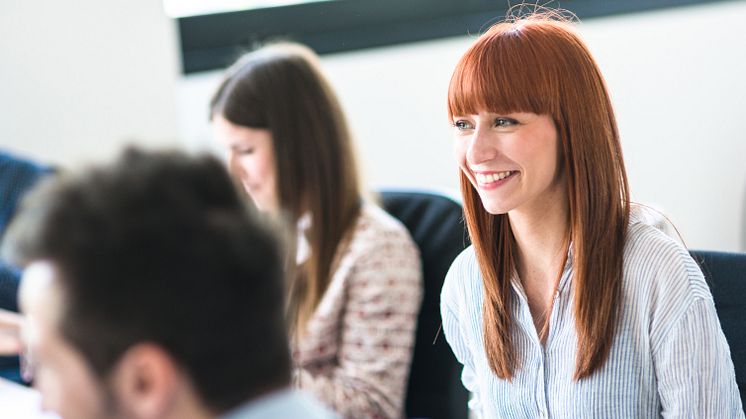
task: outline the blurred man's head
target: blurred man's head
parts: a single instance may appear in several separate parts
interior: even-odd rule
[[[31,194],[13,224],[4,250],[26,267],[21,293],[21,305],[28,317],[26,334],[37,385],[48,407],[69,418],[126,417],[140,418],[201,417],[222,413],[250,399],[289,384],[290,364],[283,318],[282,266],[275,238],[249,215],[221,164],[211,157],[192,158],[176,153],[151,154],[129,150],[115,164],[47,182]]]

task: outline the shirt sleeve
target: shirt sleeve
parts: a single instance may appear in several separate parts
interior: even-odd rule
[[[720,326],[712,299],[698,298],[693,301],[684,314],[668,332],[657,351],[653,353],[663,417],[690,417],[745,418],[735,378],[734,368],[727,342]]]
[[[463,325],[458,315],[458,292],[457,285],[459,281],[461,257],[459,256],[451,267],[446,277],[441,295],[441,313],[444,335],[456,358],[463,366],[461,377],[464,387],[470,392],[469,409],[479,418],[483,417],[482,413],[481,402],[478,391],[476,372],[469,347],[462,329]],[[474,321],[481,321],[480,318]]]
[[[349,281],[347,304],[341,327],[339,362],[334,368],[315,371],[305,368],[296,371],[296,384],[301,388],[310,392],[346,418],[400,418],[403,412],[405,393],[414,344],[416,324],[422,296],[422,277],[419,253],[411,239],[405,240],[384,237],[368,244],[357,261]]]

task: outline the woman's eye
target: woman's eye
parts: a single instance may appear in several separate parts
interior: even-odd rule
[[[517,121],[513,119],[509,118],[496,118],[495,121],[495,126],[498,127],[507,127],[512,126],[517,124]]]
[[[453,125],[456,129],[460,130],[464,130],[471,129],[473,128],[471,124],[467,121],[463,120],[456,120]]]
[[[240,155],[248,155],[253,153],[254,149],[252,148],[241,148],[243,149],[239,149],[235,150],[236,153]]]

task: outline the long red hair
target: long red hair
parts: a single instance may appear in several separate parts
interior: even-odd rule
[[[612,347],[621,299],[621,286],[623,271],[623,249],[629,216],[629,198],[628,185],[614,112],[602,75],[591,54],[570,23],[542,15],[535,15],[494,25],[473,44],[460,60],[451,79],[448,96],[448,116],[475,114],[483,110],[498,113],[525,112],[548,115],[554,120],[561,146],[569,207],[569,233],[573,248],[574,314],[578,339],[575,380],[589,376],[604,364]],[[516,246],[506,214],[492,215],[484,209],[477,192],[462,172],[461,184],[466,222],[483,278],[484,288],[483,315],[485,349],[490,367],[498,377],[510,380],[519,366],[511,335],[514,320],[511,316],[512,299],[510,282],[516,262]]]

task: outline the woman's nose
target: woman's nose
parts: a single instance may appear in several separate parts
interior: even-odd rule
[[[230,173],[234,176],[238,178],[242,178],[245,174],[240,165],[238,161],[238,157],[236,152],[229,151],[227,157],[228,168]]]
[[[487,133],[480,129],[474,130],[474,132],[470,140],[469,146],[467,150],[467,159],[470,164],[479,164],[494,159],[498,153],[494,139]]]

